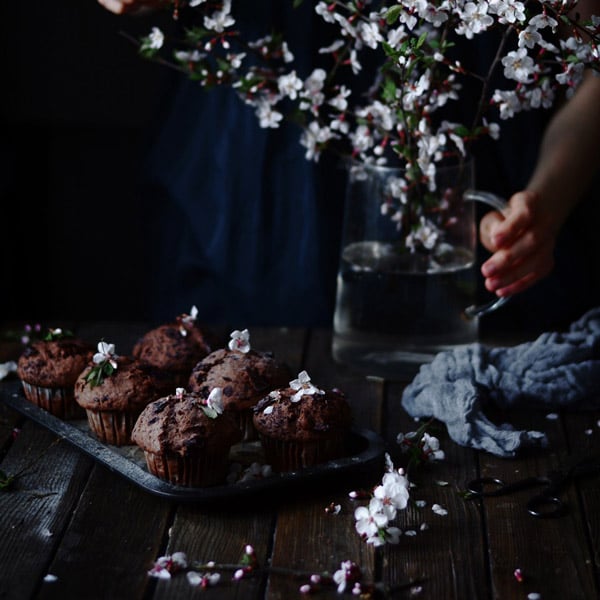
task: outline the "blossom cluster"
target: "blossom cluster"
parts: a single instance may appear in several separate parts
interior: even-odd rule
[[[441,450],[439,440],[435,437],[425,431],[427,424],[425,424],[418,431],[410,432],[405,434],[401,433],[397,434],[396,442],[400,445],[402,452],[409,455],[409,465],[416,465],[432,461],[441,460],[445,459],[445,452]]]
[[[485,137],[500,138],[501,122],[524,111],[550,108],[559,96],[572,93],[579,84],[587,67],[600,71],[600,59],[597,46],[600,17],[576,18],[577,0],[392,0],[316,1],[314,12],[330,31],[309,71],[304,73],[296,63],[294,52],[281,32],[269,32],[266,22],[264,36],[248,40],[243,23],[236,20],[234,0],[180,0],[177,4],[192,12],[198,25],[186,27],[185,39],[170,39],[156,26],[140,43],[141,54],[170,64],[204,87],[227,86],[237,91],[241,100],[255,112],[260,128],[279,128],[287,117],[300,125],[300,139],[307,160],[318,161],[324,149],[352,158],[351,165],[371,165],[396,166],[403,171],[382,203],[381,212],[392,220],[411,252],[433,253],[443,237],[439,228],[445,223],[438,206],[445,201],[437,187],[436,176],[440,164],[450,159],[463,161],[474,142]],[[469,67],[456,53],[456,44],[474,44],[482,35],[497,32],[498,50],[486,66]],[[476,86],[467,122],[457,122],[450,114]],[[473,46],[467,53],[477,55],[480,48]]]
[[[389,454],[386,454],[386,471],[382,479],[381,484],[375,487],[368,506],[359,506],[354,512],[356,532],[368,543],[376,547],[388,543],[397,544],[402,531],[391,524],[397,516],[397,511],[407,508],[409,497],[409,483],[403,469],[395,469]]]
[[[245,39],[243,24],[237,22],[232,0],[189,0],[188,7],[202,17],[202,26],[188,28],[185,40],[167,40],[157,27],[141,42],[142,53],[171,61],[202,86],[229,85],[237,90],[242,100],[253,108],[262,128],[279,128],[285,116],[293,115],[303,126],[301,140],[309,160],[318,160],[324,148],[343,145],[348,153],[364,162],[387,163],[389,146],[396,154],[408,175],[407,189],[423,180],[432,183],[436,165],[448,154],[465,155],[466,145],[482,135],[499,136],[499,124],[486,118],[484,110],[491,109],[496,118],[507,119],[524,110],[551,106],[560,88],[572,90],[579,84],[585,67],[598,68],[600,62],[596,42],[600,19],[578,21],[572,18],[577,0],[537,0],[527,3],[517,0],[405,0],[317,1],[315,14],[331,27],[331,42],[318,50],[324,61],[307,73],[298,73],[293,52],[281,35],[271,32],[258,39]],[[451,53],[456,39],[472,40],[493,29],[501,31],[498,53],[485,72],[471,72]],[[434,115],[448,103],[460,101],[465,79],[479,80],[482,97],[472,123],[455,123]],[[365,62],[376,60],[379,67],[376,80],[358,86]],[[506,85],[489,89],[489,83],[496,72],[501,74]],[[556,34],[561,23],[567,23],[568,34],[561,39]]]

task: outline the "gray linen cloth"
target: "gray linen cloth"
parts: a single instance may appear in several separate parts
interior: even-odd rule
[[[477,343],[438,353],[430,364],[424,365],[403,393],[402,406],[414,418],[432,417],[446,424],[449,435],[457,444],[487,451],[497,456],[512,457],[522,446],[547,445],[547,439],[544,433],[536,431],[520,431],[508,424],[495,425],[485,416],[484,409],[492,403],[501,408],[536,409],[550,411],[565,409],[600,409],[600,306],[586,313],[565,332],[542,333],[537,339],[512,347],[490,347]]]

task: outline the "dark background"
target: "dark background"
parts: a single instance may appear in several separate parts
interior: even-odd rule
[[[136,47],[123,33],[134,36],[147,34],[154,23],[168,28],[172,19],[166,14],[137,17],[112,15],[93,0],[19,0],[0,3],[0,63],[3,81],[0,96],[0,282],[0,321],[46,322],[53,319],[146,319],[148,315],[147,297],[152,284],[151,268],[145,258],[143,227],[146,207],[135,191],[138,170],[172,74],[165,68],[138,57]]]

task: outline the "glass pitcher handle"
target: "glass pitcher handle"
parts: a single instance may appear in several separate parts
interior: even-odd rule
[[[475,190],[466,190],[463,196],[464,201],[477,201],[488,205],[499,212],[503,212],[507,206],[507,202],[502,198],[490,192]],[[471,319],[482,316],[495,310],[507,303],[511,296],[497,297],[487,303],[480,305],[472,305],[465,308],[464,313],[467,318]]]

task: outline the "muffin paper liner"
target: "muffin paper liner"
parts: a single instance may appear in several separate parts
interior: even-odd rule
[[[57,417],[65,420],[83,418],[85,414],[84,410],[77,404],[74,398],[74,387],[49,388],[35,385],[22,381],[24,394],[28,401],[29,401]]]
[[[189,487],[202,487],[220,484],[225,482],[228,471],[228,453],[222,450],[217,453],[206,452],[190,457],[183,457],[174,453],[155,453],[144,451],[146,462],[149,472],[172,484]]]
[[[134,425],[139,415],[126,412],[114,411],[98,411],[86,410],[87,417],[90,428],[101,441],[118,446],[132,444],[131,437],[131,433]]]
[[[338,434],[334,438],[300,442],[276,440],[260,434],[260,438],[265,454],[265,462],[270,465],[277,472],[293,471],[323,463],[343,456],[345,450],[344,435]]]

